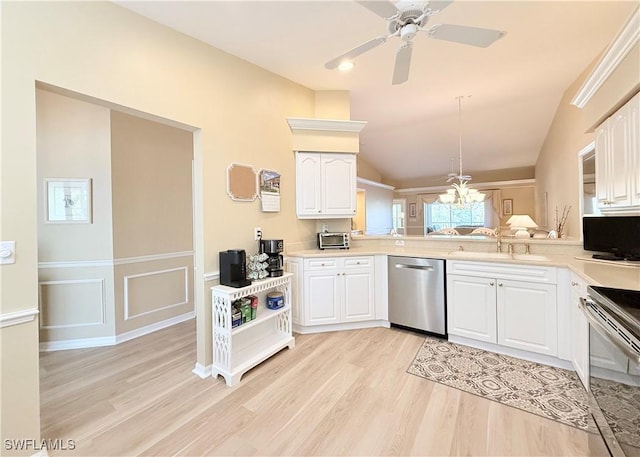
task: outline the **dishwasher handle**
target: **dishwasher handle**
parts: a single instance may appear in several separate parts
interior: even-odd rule
[[[403,269],[412,269],[428,271],[434,271],[436,267],[432,266],[418,265],[402,264],[396,263],[394,268]]]

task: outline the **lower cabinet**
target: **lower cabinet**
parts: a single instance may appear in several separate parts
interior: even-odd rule
[[[332,325],[375,320],[375,293],[374,256],[346,256],[346,257],[289,259],[290,266],[289,271],[295,270],[302,280],[297,283],[298,293],[302,298],[302,303],[296,314],[295,324],[302,327],[311,326]]]
[[[448,262],[448,271],[454,271],[447,276],[448,334],[454,335],[536,353],[557,357],[558,352],[557,323],[557,299],[554,268],[495,264],[470,264],[466,262]],[[537,281],[522,281],[520,277],[533,277]]]
[[[586,297],[587,291],[587,284],[583,279],[574,273],[571,273],[570,303],[571,335],[571,361],[574,369],[585,387],[588,385],[589,371],[589,323],[581,308],[580,301],[580,297]]]

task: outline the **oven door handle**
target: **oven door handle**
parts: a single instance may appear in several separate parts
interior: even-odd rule
[[[619,335],[604,325],[592,315],[588,309],[590,306],[589,302],[584,297],[580,297],[580,307],[589,321],[596,329],[629,358],[637,363],[640,363],[640,354],[629,348]]]

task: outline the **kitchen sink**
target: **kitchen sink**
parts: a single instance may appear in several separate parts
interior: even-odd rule
[[[458,251],[454,251],[449,253],[450,257],[465,259],[499,259],[510,260],[512,257],[512,255],[508,253],[488,252],[476,252]]]
[[[515,260],[536,261],[548,261],[551,260],[547,257],[543,255],[529,254],[513,254],[512,257]]]

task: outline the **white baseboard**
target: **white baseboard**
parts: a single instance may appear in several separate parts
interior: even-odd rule
[[[131,340],[177,324],[195,318],[195,312],[194,311],[159,322],[115,336],[77,339],[62,340],[46,342],[41,342],[39,347],[41,352],[46,352],[50,351],[111,346]]]
[[[448,335],[448,341],[454,343],[472,347],[506,355],[525,360],[574,371],[573,365],[568,361],[555,357],[507,347],[495,344],[475,340],[454,335]]]
[[[369,328],[380,327],[390,328],[389,322],[384,320],[372,320],[370,321],[353,322],[347,323],[322,325],[308,326],[304,326],[296,324],[293,324],[293,331],[302,334],[308,334],[335,331],[352,330]]]
[[[212,371],[212,365],[208,365],[206,366],[196,362],[195,367],[192,371],[195,374],[201,378],[204,379],[208,377],[211,377]]]

